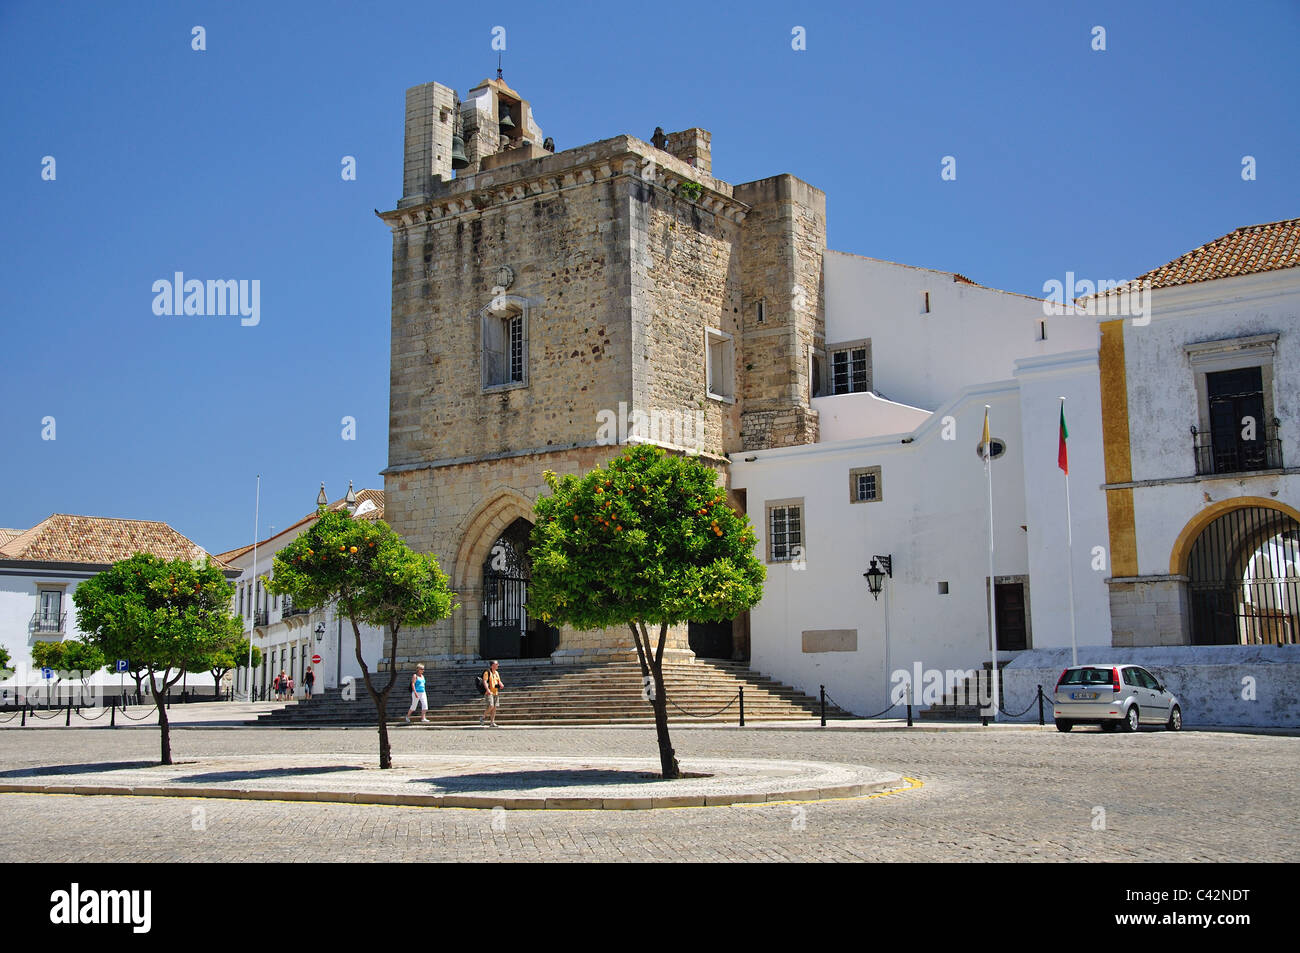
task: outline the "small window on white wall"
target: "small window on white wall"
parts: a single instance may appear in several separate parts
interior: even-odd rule
[[[734,379],[734,343],[732,335],[711,328],[706,331],[706,382],[708,397],[729,401],[734,401],[735,394]]]

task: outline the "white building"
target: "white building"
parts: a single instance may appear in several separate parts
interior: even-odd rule
[[[987,487],[978,451],[987,404],[994,438],[1007,448],[994,463],[995,577],[1003,659],[1030,645],[1069,643],[1065,595],[1036,580],[1064,581],[1066,552],[1043,546],[1040,538],[1064,527],[1063,485],[1056,464],[1057,396],[1067,396],[1072,418],[1096,414],[1096,322],[1045,316],[1043,300],[981,287],[959,275],[827,251],[825,262],[826,342],[824,393],[811,401],[821,420],[819,444],[755,452],[733,460],[732,485],[743,490],[769,572],[763,601],[751,613],[751,664],[814,694],[823,683],[837,703],[865,715],[887,708],[893,671],[972,669],[989,659]],[[1101,638],[1108,625],[1105,586],[1086,566],[1075,574],[1083,637]],[[1095,466],[1075,479],[1101,483],[1100,434],[1074,423],[1071,451]],[[892,575],[877,602],[862,577],[875,555],[892,557]],[[1075,525],[1104,525],[1103,501],[1075,503]]]
[[[253,687],[260,697],[270,697],[272,681],[281,670],[292,676],[296,697],[303,697],[305,690],[304,676],[310,664],[316,676],[315,691],[336,687],[350,679],[361,679],[361,668],[356,657],[356,639],[350,622],[336,612],[333,604],[310,612],[294,607],[289,597],[272,595],[266,591],[265,582],[272,575],[274,555],[311,527],[316,519],[315,511],[263,541],[237,548],[217,556],[221,561],[238,571],[233,606],[244,622],[246,634],[262,653],[262,662],[253,673]],[[345,497],[327,505],[323,485],[318,503],[336,511],[346,509],[359,519],[383,519],[383,490],[349,491]],[[363,624],[361,628],[363,658],[372,673],[376,670],[383,648],[383,631]],[[244,669],[236,673],[235,689],[238,694],[249,691]]]
[[[0,644],[8,651],[14,675],[0,684],[10,692],[24,693],[41,683],[41,672],[32,670],[31,647],[40,642],[84,638],[77,621],[77,611],[72,597],[79,583],[142,551],[166,559],[202,560],[209,556],[202,548],[163,522],[54,514],[28,530],[0,529]],[[99,672],[85,682],[87,687],[117,689],[123,682],[122,676]],[[195,675],[189,682],[198,689],[210,686],[210,680]]]
[[[994,595],[1000,664],[1008,661],[1007,706],[1020,710],[1038,682],[1053,683],[1074,639],[1083,662],[1121,647],[1182,646],[1185,655],[1164,664],[1196,666],[1195,644],[1282,645],[1286,662],[1296,650],[1300,469],[1284,466],[1283,451],[1300,440],[1300,239],[1300,221],[1241,229],[1144,277],[1152,284],[1145,315],[1117,317],[1116,294],[1094,299],[1093,313],[1056,314],[1041,300],[983,288],[958,275],[826,252],[826,352],[813,357],[824,389],[811,401],[820,418],[820,443],[733,457],[733,486],[742,490],[769,572],[764,598],[750,616],[752,666],[813,693],[823,684],[837,703],[865,715],[887,709],[896,672],[970,670],[990,660],[988,492],[978,446],[987,404],[993,437],[1006,449],[993,463]],[[1068,551],[1064,479],[1056,461],[1062,396],[1067,414],[1073,544]],[[876,602],[862,577],[874,556],[892,556],[892,573]]]

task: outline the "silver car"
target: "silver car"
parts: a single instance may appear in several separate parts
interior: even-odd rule
[[[1121,729],[1136,733],[1140,724],[1163,725],[1174,732],[1183,728],[1180,702],[1161,681],[1139,665],[1116,665],[1084,665],[1065,668],[1055,686],[1054,703],[1055,724],[1059,731],[1068,732],[1077,724],[1096,724],[1107,730]]]

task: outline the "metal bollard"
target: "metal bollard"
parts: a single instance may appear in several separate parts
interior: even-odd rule
[[[1042,685],[1037,685],[1038,691],[1037,697],[1038,705],[1038,722],[1041,727],[1045,724],[1044,713],[1044,702],[1043,689]]]
[[[745,727],[744,704],[744,692],[743,686],[739,688],[739,727]]]
[[[907,721],[907,727],[913,727],[913,709],[911,703],[908,703],[906,707]]]
[[[110,721],[109,728],[115,728],[116,705],[112,705],[110,713]]]
[[[25,727],[26,722],[27,710],[27,704],[24,704],[22,710],[21,725],[19,726]]]
[[[820,727],[826,727],[826,700],[825,685],[820,685]]]
[[[65,726],[70,726],[70,718],[72,710],[71,702],[66,705]]]

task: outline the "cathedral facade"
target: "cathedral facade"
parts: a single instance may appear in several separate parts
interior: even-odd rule
[[[393,235],[389,464],[384,473],[388,520],[413,548],[436,554],[461,604],[449,620],[414,633],[396,660],[449,664],[482,657],[523,657],[578,661],[633,655],[628,632],[553,630],[527,614],[528,538],[533,503],[545,489],[544,471],[580,474],[618,454],[620,442],[646,441],[699,457],[719,470],[721,484],[729,487],[729,453],[816,442],[819,418],[811,406],[824,360],[823,260],[826,242],[824,193],[788,174],[735,186],[712,176],[709,133],[700,129],[651,136],[650,143],[626,134],[559,152],[541,133],[528,102],[499,79],[482,81],[462,102],[449,87],[432,82],[407,90],[403,194],[395,209],[380,214]],[[673,632],[669,651],[689,658],[690,634],[685,627]],[[744,618],[733,633],[710,632],[744,650]]]

